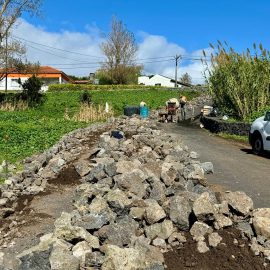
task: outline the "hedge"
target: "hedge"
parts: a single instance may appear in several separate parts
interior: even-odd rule
[[[73,91],[92,90],[123,90],[147,89],[154,89],[158,88],[161,89],[161,87],[159,86],[155,86],[135,85],[94,85],[88,84],[84,85],[76,84],[51,84],[53,85],[49,85],[49,87],[48,91],[50,92],[69,91]]]

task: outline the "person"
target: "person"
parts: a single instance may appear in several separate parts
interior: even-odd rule
[[[186,119],[186,106],[187,100],[186,96],[182,96],[181,94],[179,101],[180,107],[180,113],[181,119],[182,121]]]

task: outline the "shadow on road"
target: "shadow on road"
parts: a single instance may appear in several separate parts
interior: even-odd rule
[[[248,149],[242,148],[244,149],[239,149],[243,152],[244,152],[249,155],[255,155],[252,150],[253,149]],[[265,152],[258,157],[260,157],[268,159],[270,159],[270,152]]]

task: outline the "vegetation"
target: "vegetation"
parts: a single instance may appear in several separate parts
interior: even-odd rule
[[[222,133],[218,133],[217,135],[225,139],[232,140],[244,143],[248,143],[248,136],[232,135],[233,134]]]
[[[135,84],[133,85],[95,85],[89,84],[89,85],[69,84],[51,84],[53,85],[49,85],[49,92],[69,91],[73,91],[94,90],[100,90],[104,91],[104,90],[108,91],[113,90],[123,90],[144,89],[156,89],[160,87],[154,86],[147,86]]]
[[[121,21],[114,17],[113,17],[111,25],[111,31],[106,41],[102,43],[101,48],[106,58],[106,60],[101,69],[97,74],[97,76],[102,84],[124,84],[137,83],[137,79],[142,67],[135,64],[135,56],[138,49],[133,33],[128,30],[125,25]]]
[[[0,44],[5,38],[7,41],[7,37],[12,27],[20,17],[21,17],[22,13],[27,13],[31,15],[35,15],[39,13],[40,7],[43,0],[0,0],[0,27],[1,31],[0,36]],[[20,41],[16,40],[17,39],[13,39],[8,42],[7,46],[7,50],[0,49],[0,68],[4,67],[9,69],[14,67],[14,64],[16,64],[15,57],[21,57],[25,52],[25,48]],[[0,76],[0,81],[4,76],[3,72]],[[6,62],[6,56],[9,59]]]
[[[0,162],[6,159],[13,163],[35,153],[40,152],[56,143],[63,135],[75,129],[89,125],[89,122],[77,121],[72,117],[80,112],[80,105],[79,98],[81,93],[77,91],[72,92],[55,92],[46,94],[46,100],[44,104],[38,107],[30,108],[23,111],[1,112],[0,123]],[[110,109],[117,115],[122,114],[124,105],[137,105],[143,100],[149,107],[153,109],[164,105],[166,100],[173,97],[179,97],[179,91],[159,90],[117,90],[113,91],[91,91],[92,103],[96,105],[104,105],[107,101]],[[182,92],[190,100],[199,94],[196,92]],[[68,109],[69,119],[65,118],[65,114]],[[10,99],[12,94],[8,94]]]
[[[208,80],[210,92],[214,98],[215,102],[224,113],[231,114],[240,119],[249,120],[255,116],[259,112],[266,110],[266,106],[270,106],[270,52],[263,48],[264,47],[260,44],[258,48],[254,43],[252,54],[248,48],[246,52],[241,54],[236,52],[225,44],[225,45],[218,41],[218,47],[211,46],[215,51],[211,58],[212,66],[207,68],[206,75],[209,75]]]
[[[191,85],[192,84],[192,80],[191,76],[187,73],[185,73],[185,75],[184,73],[180,79],[181,82],[187,84]]]
[[[23,100],[24,100],[27,102],[28,106],[33,107],[41,104],[44,100],[44,94],[43,96],[40,92],[42,85],[43,84],[41,80],[35,76],[32,76],[22,84],[23,90],[22,95],[21,93],[22,99]]]

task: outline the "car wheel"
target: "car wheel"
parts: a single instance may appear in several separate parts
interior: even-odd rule
[[[258,136],[253,140],[252,147],[253,153],[257,155],[261,155],[263,152],[264,151],[262,138],[259,136]]]

